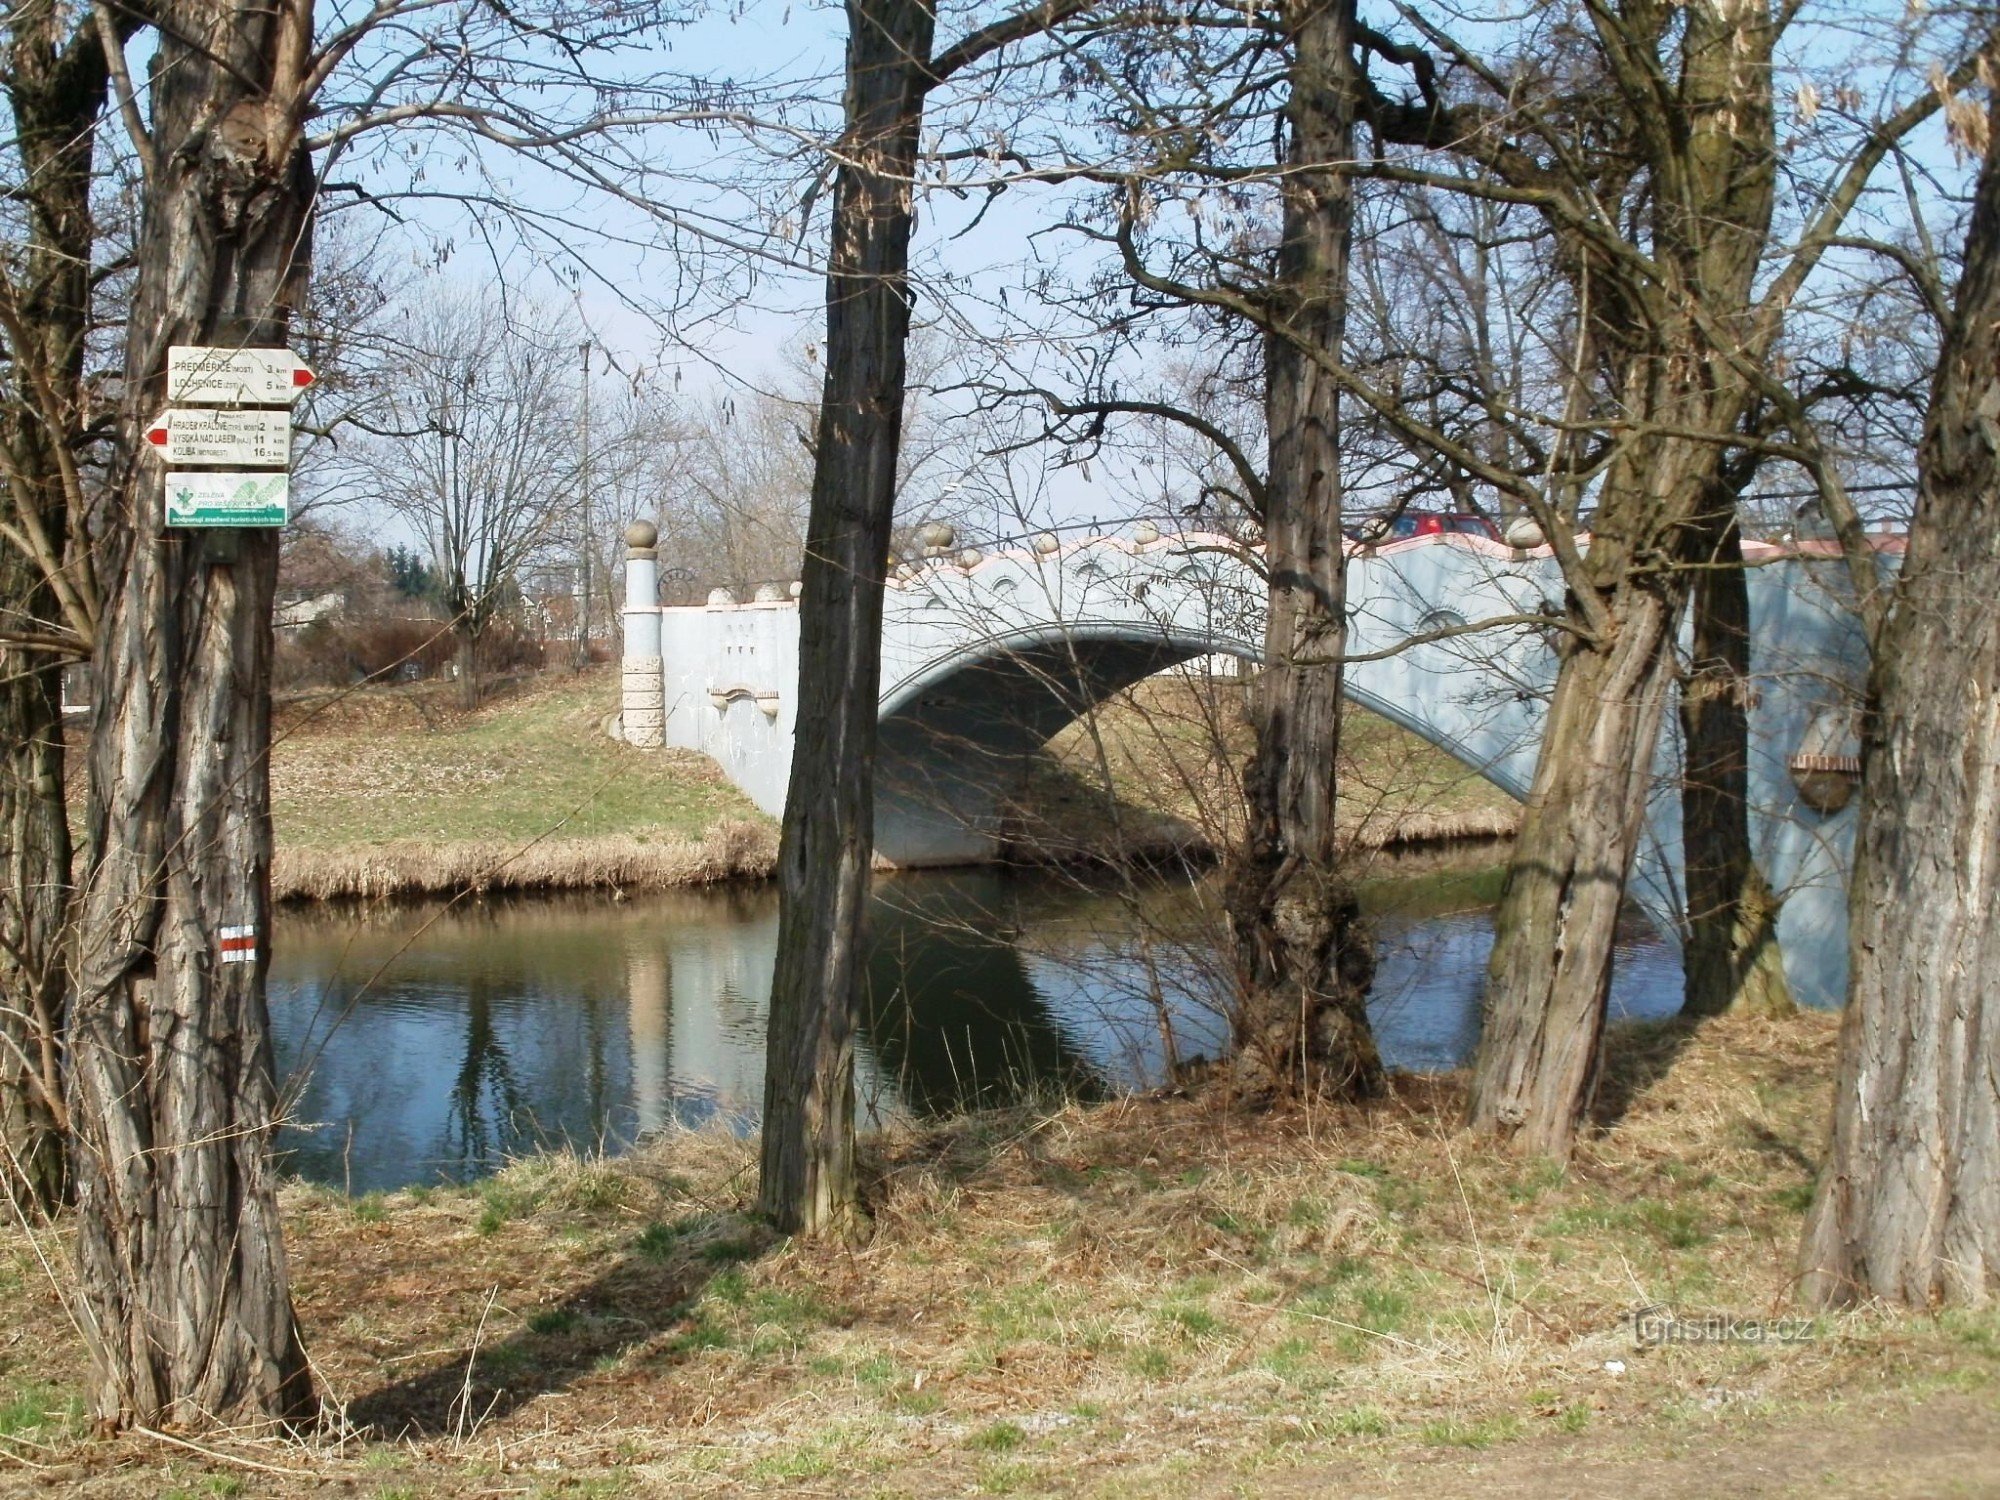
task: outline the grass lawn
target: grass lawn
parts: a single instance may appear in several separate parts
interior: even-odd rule
[[[279,710],[273,759],[273,829],[281,849],[332,849],[396,841],[522,841],[547,835],[586,839],[609,834],[698,838],[720,819],[762,817],[706,757],[683,751],[643,752],[608,738],[602,721],[618,707],[618,673],[602,666],[581,676],[540,678],[469,713],[454,707],[455,687],[427,684],[300,697]]]
[[[297,1295],[317,1374],[354,1429],[309,1441],[205,1439],[206,1454],[140,1435],[100,1442],[79,1418],[83,1350],[24,1234],[0,1229],[0,1284],[11,1312],[0,1364],[0,1485],[76,1495],[602,1496],[760,1494],[921,1497],[944,1494],[1620,1496],[1993,1494],[2000,1489],[2000,1308],[1908,1317],[1868,1309],[1810,1320],[1791,1301],[1791,1264],[1827,1112],[1836,1022],[1811,1016],[1614,1032],[1606,1125],[1567,1167],[1492,1153],[1453,1133],[1464,1079],[1406,1080],[1377,1107],[1246,1114],[1204,1094],[1000,1113],[875,1139],[866,1152],[873,1235],[858,1247],[781,1242],[751,1216],[755,1143],[709,1133],[671,1137],[625,1161],[537,1158],[478,1186],[351,1199],[299,1185],[283,1195]],[[1792,1341],[1638,1344],[1630,1313],[1648,1303],[1753,1321],[1800,1315]]]

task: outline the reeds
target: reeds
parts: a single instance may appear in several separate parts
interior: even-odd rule
[[[670,837],[647,839],[624,835],[542,840],[525,846],[490,840],[438,842],[400,841],[333,849],[279,849],[273,863],[273,898],[282,901],[401,898],[460,894],[464,892],[604,890],[638,892],[768,877],[776,867],[777,831],[773,825],[727,818],[710,827],[699,840]]]

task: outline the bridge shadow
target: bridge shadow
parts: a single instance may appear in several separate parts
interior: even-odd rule
[[[652,1368],[670,1368],[713,1344],[716,1337],[696,1309],[709,1284],[731,1266],[759,1258],[780,1241],[766,1226],[738,1214],[706,1214],[646,1232],[632,1251],[559,1303],[536,1310],[517,1332],[443,1355],[414,1373],[361,1395],[344,1413],[355,1427],[385,1441],[464,1437],[542,1397],[557,1393],[642,1348]]]

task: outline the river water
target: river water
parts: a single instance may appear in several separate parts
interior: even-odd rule
[[[752,1124],[761,1099],[763,1036],[777,930],[777,894],[770,887],[737,887],[616,901],[606,898],[489,899],[446,906],[289,911],[276,925],[270,992],[281,1077],[288,1080],[290,1120],[280,1139],[292,1172],[357,1193],[481,1175],[513,1156],[555,1144],[614,1151],[671,1124]],[[1214,1056],[1225,1033],[1215,1006],[1225,963],[1214,880],[1081,883],[1066,876],[978,871],[879,880],[856,1076],[863,1118],[873,1121],[1005,1102],[1033,1090],[1062,1089],[1091,1098],[1160,1083],[1169,1057]],[[1463,860],[1384,864],[1361,888],[1380,951],[1372,1011],[1387,1062],[1415,1070],[1455,1067],[1473,1048],[1499,870]],[[1679,955],[1636,917],[1622,928],[1613,1016],[1668,1015],[1680,1005]]]

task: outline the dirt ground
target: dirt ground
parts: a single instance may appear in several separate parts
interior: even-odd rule
[[[1683,1500],[1720,1495],[1752,1497],[1825,1497],[1829,1500],[1929,1500],[2000,1495],[2000,1408],[1991,1400],[1954,1395],[1888,1403],[1889,1410],[1810,1413],[1662,1440],[1646,1435],[1526,1442],[1499,1453],[1464,1460],[1429,1455],[1381,1464],[1354,1463],[1262,1475],[1254,1485],[1228,1480],[1207,1491],[1216,1496],[1259,1495],[1271,1500],[1338,1494],[1353,1500],[1383,1500],[1420,1493],[1434,1500],[1590,1500]]]
[[[116,1497],[237,1495],[473,1496],[1058,1494],[1619,1496],[2000,1494],[2000,1310],[1807,1315],[1791,1301],[1792,1258],[1824,1126],[1835,1031],[1827,1017],[1617,1032],[1600,1129],[1568,1168],[1492,1156],[1452,1131],[1463,1080],[1408,1080],[1375,1108],[1248,1114],[1198,1091],[1086,1107],[1064,1102],[885,1135],[868,1147],[873,1236],[854,1248],[779,1242],[749,1216],[753,1147],[723,1134],[680,1134],[616,1162],[537,1157],[481,1185],[354,1199],[300,1185],[286,1194],[297,1300],[332,1418],[312,1440],[92,1437],[81,1410],[83,1353],[40,1257],[62,1263],[61,1230],[0,1236],[0,1492]],[[1733,1318],[1738,1340],[1641,1344],[1633,1311],[1664,1306],[1687,1327],[1712,1314]]]

